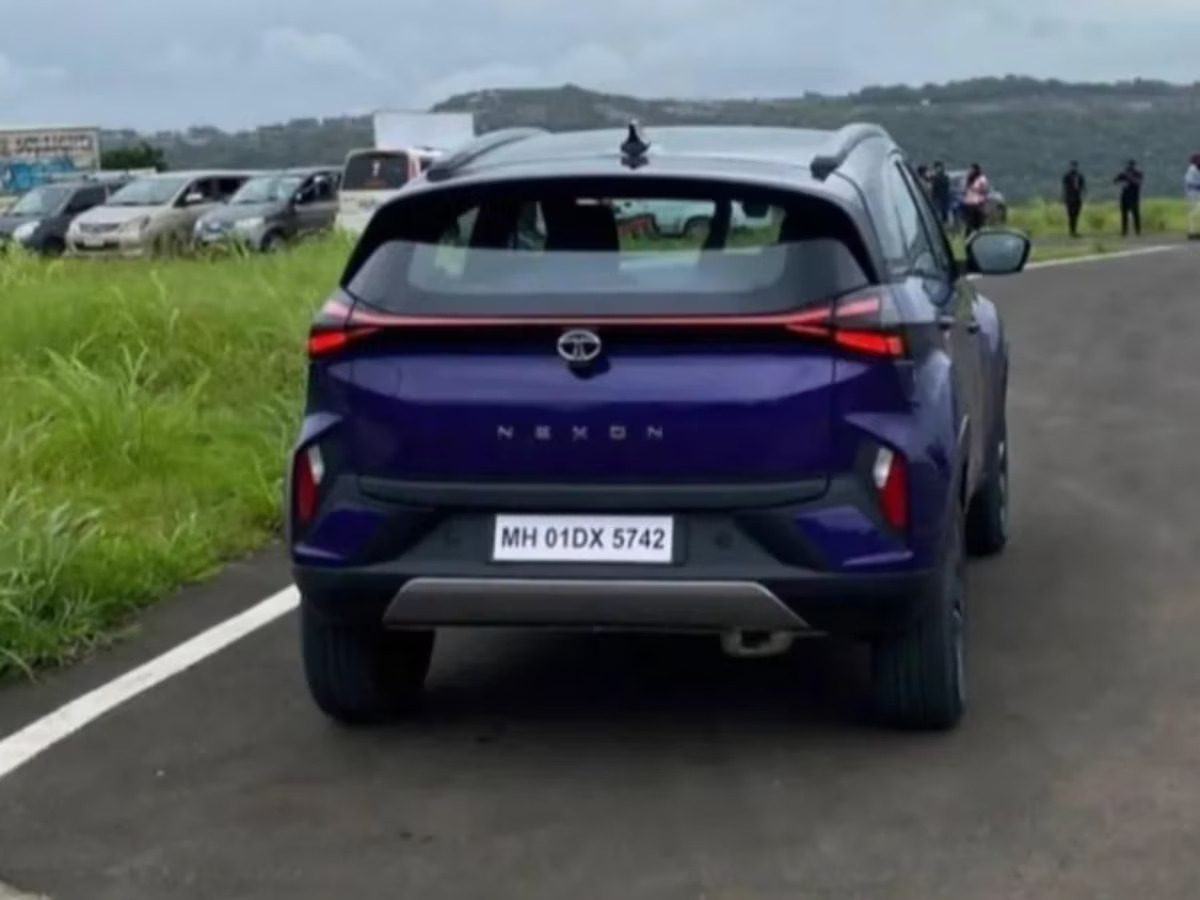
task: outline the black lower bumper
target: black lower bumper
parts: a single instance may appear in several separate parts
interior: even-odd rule
[[[351,570],[297,567],[294,573],[305,603],[323,618],[346,623],[379,624],[397,628],[470,626],[696,631],[752,630],[810,632],[858,637],[900,630],[922,614],[930,592],[931,573],[873,576],[732,571],[699,573],[683,569],[643,576],[592,566],[556,566],[551,573],[542,567],[498,571],[496,566],[482,564],[435,572],[399,572],[388,566]]]

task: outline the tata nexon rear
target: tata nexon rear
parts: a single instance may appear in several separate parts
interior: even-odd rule
[[[1006,344],[995,309],[967,279],[894,143],[877,127],[855,126],[834,133],[744,128],[605,131],[551,135],[526,130],[495,133],[440,161],[374,217],[311,333],[308,401],[289,481],[289,540],[302,602],[302,655],[317,705],[341,722],[376,721],[402,711],[422,688],[439,628],[474,627],[680,632],[719,636],[729,652],[751,655],[782,650],[797,636],[847,635],[872,645],[874,701],[884,721],[903,727],[950,728],[965,711],[965,555],[999,552],[1007,539]],[[969,249],[974,269],[997,273],[1020,270],[1030,247],[1018,233],[981,234]],[[705,226],[667,235],[624,210],[662,209],[681,204]]]

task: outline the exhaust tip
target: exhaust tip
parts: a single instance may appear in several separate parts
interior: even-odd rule
[[[785,654],[790,650],[796,639],[796,634],[791,632],[778,632],[744,631],[739,630],[724,633],[721,638],[722,648],[727,656],[739,659],[751,659],[777,657]]]

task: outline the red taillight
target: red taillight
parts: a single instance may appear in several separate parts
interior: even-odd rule
[[[794,333],[833,341],[835,345],[858,353],[889,358],[903,358],[907,352],[904,337],[877,324],[882,308],[882,301],[877,297],[869,296],[840,300],[835,305],[806,310],[790,316],[785,327]]]
[[[310,335],[308,341],[308,353],[310,358],[317,358],[330,355],[340,351],[353,342],[379,330],[372,327],[331,330],[314,330]]]
[[[905,530],[908,523],[908,488],[907,465],[904,457],[888,448],[881,448],[877,455],[874,467],[873,476],[881,511],[887,523],[897,530]]]
[[[897,334],[879,331],[835,329],[833,336],[834,342],[840,347],[871,355],[899,358],[905,356],[905,346],[903,338]]]
[[[293,498],[295,515],[298,524],[305,525],[312,521],[317,511],[320,485],[324,477],[324,464],[318,447],[314,445],[296,454],[294,465],[293,482]]]

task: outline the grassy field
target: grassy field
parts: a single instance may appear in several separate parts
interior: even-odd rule
[[[45,262],[17,255],[0,260],[0,515],[0,678],[69,660],[123,628],[138,608],[262,545],[279,532],[282,472],[299,411],[303,380],[303,339],[312,311],[335,282],[349,248],[334,239],[274,257],[96,263],[86,261]],[[1057,208],[1040,205],[1014,210],[1013,221],[1042,237],[1058,232]],[[1093,238],[1065,245],[1050,242],[1036,251],[1039,260],[1119,248],[1119,241]],[[1148,225],[1165,228],[1178,223],[1183,204],[1148,205]],[[1110,222],[1097,209],[1094,230],[1112,233]]]
[[[0,547],[0,676],[64,661],[129,620],[131,611],[267,541],[280,527],[280,489],[286,449],[293,436],[303,382],[303,337],[313,310],[336,280],[347,249],[333,242],[287,255],[208,262],[191,260],[94,264],[86,261],[44,263],[21,257],[0,262]]]
[[[1024,231],[1035,239],[1049,239],[1067,236],[1067,222],[1065,209],[1062,204],[1036,201],[1015,207],[1010,211],[1009,224]],[[1149,198],[1142,205],[1143,233],[1147,235],[1181,235],[1187,232],[1188,203],[1181,199]],[[1116,202],[1086,203],[1081,217],[1080,230],[1084,237],[1120,237],[1120,213]]]

